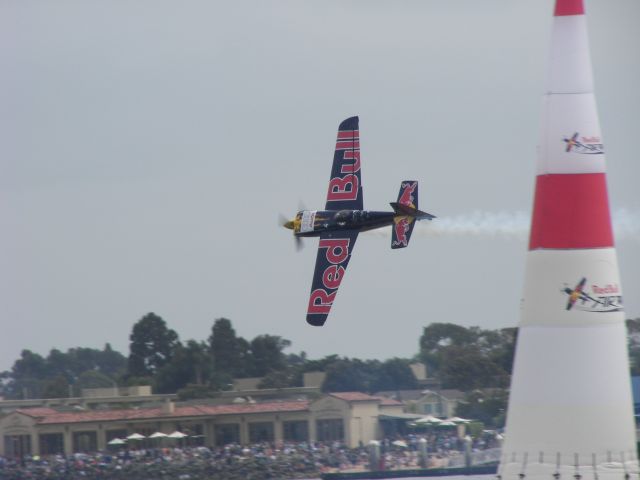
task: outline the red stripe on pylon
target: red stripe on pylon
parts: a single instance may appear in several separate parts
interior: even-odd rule
[[[557,0],[555,7],[554,16],[581,15],[585,13],[584,9],[583,0]]]
[[[529,249],[578,249],[612,247],[614,243],[609,210],[605,173],[592,173],[590,174],[559,174],[541,175],[537,177]]]

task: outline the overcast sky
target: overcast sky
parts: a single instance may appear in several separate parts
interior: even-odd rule
[[[24,348],[46,355],[51,348],[102,347],[106,342],[127,355],[130,329],[146,312],[155,311],[184,339],[206,340],[215,317],[230,317],[238,333],[248,339],[266,333],[283,336],[313,358],[331,354],[380,359],[416,354],[422,328],[434,321],[493,328],[517,326],[535,171],[535,160],[553,5],[553,0],[280,1],[0,1],[0,322],[0,370],[8,369]],[[407,249],[391,251],[387,234],[362,234],[326,326],[320,329],[306,325],[305,316],[318,239],[307,240],[305,249],[296,254],[290,232],[277,226],[278,214],[293,215],[301,202],[309,208],[323,208],[338,122],[359,114],[365,208],[383,210],[396,198],[401,179],[420,180],[420,208],[439,216],[430,226],[420,226]],[[610,203],[619,227],[617,246],[628,318],[640,316],[640,176],[638,134],[640,103],[640,3],[636,0],[586,0],[598,106],[607,156]]]

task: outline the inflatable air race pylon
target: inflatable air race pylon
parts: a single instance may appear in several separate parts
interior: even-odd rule
[[[604,151],[595,102],[583,0],[557,0],[554,13],[548,77],[543,104],[543,118],[538,152],[536,184],[522,307],[510,394],[504,443],[498,475],[503,480],[581,480],[638,479],[635,427],[622,293],[609,211]]]

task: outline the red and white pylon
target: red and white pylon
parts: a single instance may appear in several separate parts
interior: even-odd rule
[[[557,0],[554,13],[550,58],[537,163],[537,175],[522,307],[499,476],[504,480],[530,478],[585,480],[638,478],[635,429],[622,295],[608,203],[604,153],[594,95],[585,12],[582,0]]]

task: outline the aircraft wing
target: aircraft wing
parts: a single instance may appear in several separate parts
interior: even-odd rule
[[[363,198],[360,165],[359,119],[356,115],[344,120],[339,126],[327,197],[326,210],[363,210]]]
[[[321,234],[309,301],[306,319],[309,324],[316,326],[321,326],[325,323],[349,262],[359,231],[354,229],[334,232],[328,232]]]

